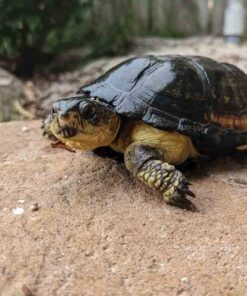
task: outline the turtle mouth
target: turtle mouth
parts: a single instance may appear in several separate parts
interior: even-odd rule
[[[57,134],[58,134],[64,137],[65,138],[69,138],[74,137],[77,133],[78,132],[77,128],[69,126],[65,126],[67,127],[64,127],[57,132]]]

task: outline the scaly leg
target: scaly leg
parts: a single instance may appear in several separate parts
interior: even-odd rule
[[[184,175],[173,166],[165,162],[164,161],[162,153],[156,149],[147,145],[137,143],[133,143],[127,148],[124,156],[125,158],[125,164],[127,168],[135,177],[143,182],[150,187],[160,191],[163,199],[166,203],[180,207],[189,210],[194,210],[196,209],[193,203],[186,198],[186,195],[191,195],[189,196],[195,197],[193,193],[188,188],[189,184]]]

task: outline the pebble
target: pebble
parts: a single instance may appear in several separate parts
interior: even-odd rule
[[[17,208],[12,209],[12,213],[15,215],[23,215],[24,213],[24,209],[22,208],[17,207]]]
[[[24,126],[22,128],[22,132],[26,132],[30,129],[28,127]]]
[[[39,207],[38,203],[34,203],[31,207],[31,210],[34,211],[38,211]]]
[[[189,279],[186,277],[182,277],[181,280],[182,283],[184,283],[188,284],[189,283]]]

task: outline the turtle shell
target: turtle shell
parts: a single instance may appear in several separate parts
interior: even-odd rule
[[[107,72],[92,83],[81,88],[77,93],[81,94],[86,93],[112,106],[116,112],[122,116],[135,120],[139,120],[163,130],[178,131],[192,137],[203,145],[211,138],[213,147],[218,143],[219,149],[225,145],[229,146],[243,145],[247,143],[247,75],[235,66],[224,63],[219,63],[209,58],[197,56],[145,56],[130,59],[118,65]],[[224,145],[221,141],[227,141]]]

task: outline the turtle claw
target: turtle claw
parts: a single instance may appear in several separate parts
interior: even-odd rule
[[[187,181],[186,181],[185,185],[188,186],[192,185],[192,183]]]
[[[174,198],[170,201],[169,200],[169,204],[175,206],[189,211],[193,211],[193,212],[197,210],[195,205],[189,200],[184,196],[178,196]]]
[[[186,198],[186,195],[188,195],[194,198],[196,197],[194,193],[185,186],[184,188],[177,188],[177,192],[175,192],[174,196],[170,199],[168,203],[175,206],[191,211],[196,211],[196,207],[190,200]]]
[[[182,195],[188,195],[194,198],[196,198],[196,196],[192,191],[185,187],[184,189],[177,188],[177,191]]]
[[[196,198],[195,194],[190,190],[188,189],[184,191],[184,193],[194,198]]]

